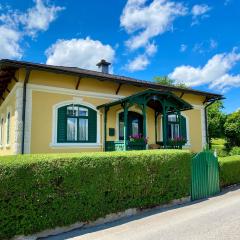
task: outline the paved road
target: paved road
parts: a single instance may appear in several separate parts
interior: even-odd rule
[[[180,207],[161,210],[155,210],[109,224],[104,225],[83,230],[78,230],[46,239],[53,240],[60,240],[64,239],[79,240],[234,240],[240,240],[240,188],[235,188],[228,191],[221,195],[207,200],[185,205]]]

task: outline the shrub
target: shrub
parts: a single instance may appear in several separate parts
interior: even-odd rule
[[[172,200],[184,197],[189,195],[190,187],[190,165],[191,155],[188,151],[174,150],[153,150],[149,151],[144,151],[68,154],[29,155],[0,158],[0,239],[9,238],[13,236],[22,234],[26,235],[46,229],[67,225],[80,221],[91,221],[110,213],[116,212],[135,207],[140,208],[150,207],[168,202]]]
[[[227,140],[226,148],[227,147],[236,146],[240,146],[240,110],[237,111],[232,113],[228,115],[226,121],[224,125],[225,133]]]
[[[230,150],[230,154],[231,156],[236,155],[240,155],[240,147],[233,147],[231,151]]]
[[[222,187],[224,187],[226,186],[240,183],[240,155],[235,155],[237,156],[232,156],[221,158],[219,159],[220,169],[220,182]]]

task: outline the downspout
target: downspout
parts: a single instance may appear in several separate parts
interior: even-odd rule
[[[22,113],[22,141],[21,150],[21,154],[24,154],[25,136],[25,124],[26,108],[26,99],[27,87],[27,83],[28,83],[31,70],[30,69],[26,69],[26,73],[23,87],[23,96]]]
[[[208,119],[207,112],[207,108],[217,101],[217,99],[214,100],[208,104],[204,107],[205,122],[206,141],[208,148],[209,146],[209,135],[208,131],[209,133],[208,128]]]

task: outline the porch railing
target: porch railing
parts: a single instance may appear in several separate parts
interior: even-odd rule
[[[105,150],[106,151],[123,151],[125,150],[124,145],[124,141],[106,141]],[[128,141],[127,143],[126,150],[145,150],[146,148],[146,144],[144,143],[139,143]]]
[[[164,144],[163,141],[158,141],[157,144],[161,147],[159,148],[172,149],[182,149],[183,145],[185,145],[185,143],[177,143],[167,142],[167,144],[164,148]]]

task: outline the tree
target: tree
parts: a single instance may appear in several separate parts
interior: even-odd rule
[[[225,134],[227,139],[228,144],[230,148],[234,146],[240,146],[240,110],[237,111],[232,113],[228,115],[226,121],[224,125]]]
[[[223,103],[222,101],[218,100],[210,106],[209,105],[208,112],[208,132],[210,140],[213,138],[220,138],[224,137],[224,125],[226,118],[226,116],[223,111],[224,108]]]
[[[164,76],[156,76],[155,78],[154,76],[154,81],[162,85],[171,86],[175,86],[181,88],[189,88],[183,83],[176,83],[175,80],[168,78],[170,77]]]

